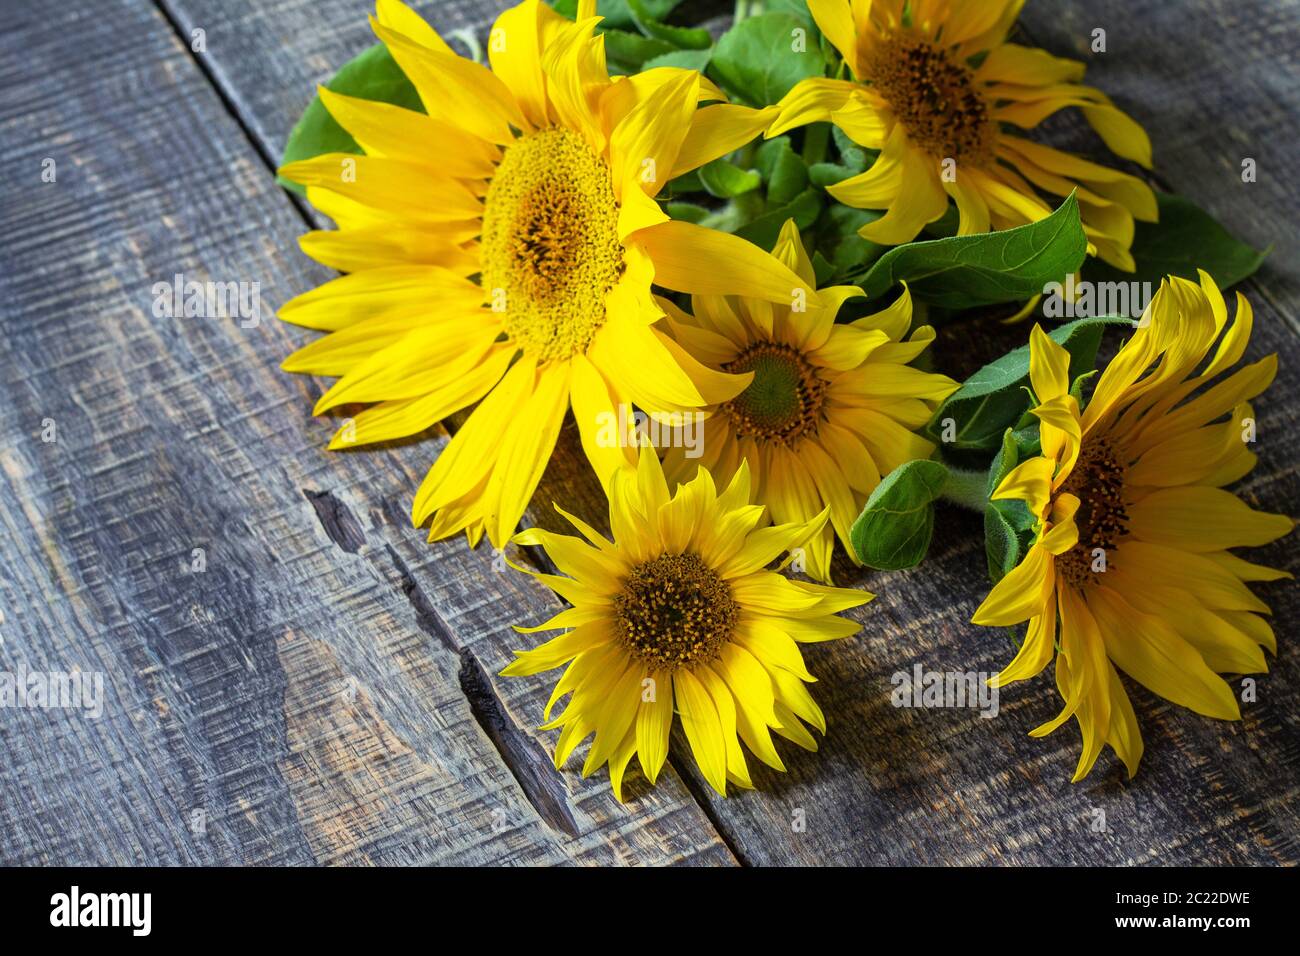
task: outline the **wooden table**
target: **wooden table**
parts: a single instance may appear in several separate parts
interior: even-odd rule
[[[495,677],[519,641],[507,624],[538,622],[557,607],[548,591],[460,540],[430,546],[406,519],[411,494],[448,434],[440,427],[413,441],[342,454],[322,450],[333,425],[308,414],[324,383],[278,371],[278,362],[310,335],[272,319],[271,308],[329,277],[295,248],[314,214],[274,184],[273,166],[314,85],[371,42],[364,0],[72,0],[7,6],[0,34],[0,366],[0,669],[102,672],[106,690],[99,720],[76,710],[0,708],[0,862],[11,864],[1099,863],[1295,863],[1300,857],[1300,650],[1296,645],[1297,590],[1286,582],[1260,588],[1275,610],[1281,653],[1238,724],[1218,723],[1134,691],[1148,750],[1137,780],[1128,783],[1109,751],[1086,782],[1071,786],[1078,730],[1032,741],[1025,733],[1059,707],[1050,677],[1004,691],[996,720],[972,710],[903,710],[890,706],[891,674],[904,669],[995,670],[1011,656],[1005,636],[967,623],[986,586],[978,520],[944,511],[931,562],[922,572],[855,577],[881,596],[859,613],[861,636],[808,651],[831,729],[819,755],[784,748],[789,774],[758,773],[761,790],[721,800],[704,785],[679,740],[660,784],[620,806],[605,778],[549,767],[554,735],[535,731],[549,681]],[[1035,2],[1023,18],[1031,42],[1090,60],[1089,77],[1144,123],[1156,145],[1157,185],[1190,196],[1252,244],[1275,246],[1265,268],[1244,287],[1258,316],[1251,355],[1282,352],[1279,380],[1258,404],[1260,465],[1240,490],[1256,506],[1295,512],[1300,411],[1300,269],[1297,265],[1297,4],[1263,0]],[[259,281],[264,320],[156,318],[151,287],[180,273],[201,281]],[[599,518],[600,502],[569,424],[540,494]],[[943,333],[939,359],[960,375],[1024,337],[1025,328],[963,328]],[[481,0],[418,4],[439,29],[485,28],[499,7]],[[1294,538],[1254,553],[1254,560],[1296,569]],[[1055,123],[1057,142],[1095,148],[1076,123]],[[1092,28],[1106,28],[1109,53],[1087,54]],[[1242,157],[1257,159],[1258,182],[1241,183]],[[191,50],[194,29],[205,30],[206,51]],[[57,182],[41,180],[53,158]]]

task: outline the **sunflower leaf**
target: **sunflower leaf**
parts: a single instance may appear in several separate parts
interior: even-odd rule
[[[1156,193],[1160,220],[1156,223],[1137,222],[1131,250],[1137,267],[1134,273],[1122,272],[1098,260],[1088,262],[1083,269],[1084,278],[1095,281],[1147,282],[1156,289],[1165,276],[1170,274],[1196,281],[1198,267],[1209,272],[1219,287],[1224,289],[1246,279],[1260,267],[1269,250],[1257,250],[1236,239],[1217,220],[1188,200],[1178,195]]]
[[[603,17],[602,25],[622,29],[630,29],[635,27],[634,19],[628,0],[597,0],[597,13]],[[642,5],[650,17],[656,20],[663,21],[682,0],[641,0]],[[571,20],[575,19],[578,0],[551,0],[551,6],[557,12]]]
[[[816,190],[808,188],[787,203],[771,207],[734,231],[736,235],[764,249],[771,248],[779,236],[781,228],[788,219],[793,219],[799,229],[807,229],[817,220],[822,208],[822,198]]]
[[[1020,460],[1019,447],[1015,437],[1015,432],[1012,428],[1008,428],[1003,433],[1002,442],[998,452],[994,457],[990,465],[986,489],[986,493],[991,496],[1008,473],[1018,464]]]
[[[762,176],[758,170],[742,168],[724,159],[716,159],[699,168],[698,173],[705,190],[711,195],[718,198],[730,198],[754,191],[762,184]]]
[[[925,428],[925,434],[946,450],[990,452],[998,448],[1005,431],[1016,424],[1029,407],[1029,349],[1027,345],[1011,351],[977,371],[941,404]],[[1114,325],[1132,328],[1134,323],[1128,317],[1105,316],[1081,319],[1055,327],[1047,334],[1070,353],[1070,381],[1092,370],[1102,333],[1107,326]]]
[[[985,549],[990,578],[995,583],[1017,565],[1024,551],[1024,536],[1033,526],[1033,516],[1023,502],[1018,500],[990,500],[984,510]],[[1009,428],[1004,433],[1000,450],[994,457],[989,469],[986,491],[990,496],[1008,473],[1024,458],[1036,452],[1026,446],[1020,434]]]
[[[857,174],[854,170],[847,166],[830,162],[822,162],[811,165],[808,170],[811,181],[816,185],[821,188],[836,184]]]
[[[862,226],[879,218],[881,213],[875,210],[861,210],[831,202],[823,218],[821,247],[827,251],[829,261],[835,266],[834,276],[841,277],[859,272],[866,265],[875,261],[886,251],[886,247],[861,237],[858,233]]]
[[[827,260],[819,249],[812,254],[812,262],[817,282],[819,288],[823,286],[831,284],[832,279],[836,273],[835,267]]]
[[[601,22],[596,29],[603,36],[610,73],[635,73],[640,71],[646,62],[675,51],[675,47],[664,41],[626,30],[610,27]]]
[[[419,112],[424,111],[417,92],[383,44],[375,44],[344,65],[325,86],[333,92],[364,99],[389,103]],[[317,94],[292,129],[281,160],[282,165],[332,152],[361,154],[362,150],[353,138],[329,113]],[[291,190],[305,196],[305,189],[279,175],[276,181]]]
[[[665,208],[669,216],[673,219],[698,224],[704,221],[711,213],[711,209],[689,202],[671,200],[665,203]]]
[[[712,44],[712,38],[706,29],[670,26],[661,22],[652,10],[650,0],[625,0],[635,26],[646,36],[666,42],[679,49],[701,50],[708,49]]]
[[[1020,560],[1022,549],[1020,537],[1003,507],[1007,502],[990,502],[984,512],[985,550],[990,580],[995,583],[1012,570]]]
[[[712,48],[695,50],[690,49],[682,50],[677,50],[658,56],[646,61],[642,66],[643,71],[661,67],[673,67],[704,72],[712,56]]]
[[[818,32],[810,11],[807,0],[764,0],[763,6],[765,12],[783,12],[792,15],[807,27],[815,32]]]
[[[871,299],[882,295],[899,282],[907,281],[913,297],[944,308],[962,309],[1028,299],[1042,292],[1047,282],[1059,282],[1079,268],[1086,255],[1087,241],[1083,231],[1076,199],[1073,192],[1055,212],[1038,222],[1000,231],[917,242],[895,247],[880,258],[857,283]]]
[[[800,80],[822,74],[825,64],[816,46],[808,44],[808,29],[805,23],[787,12],[771,12],[742,20],[725,33],[717,42],[710,66],[710,75],[738,99],[752,106],[762,107],[776,103]]]
[[[868,150],[853,141],[839,127],[832,125],[831,134],[838,150],[843,164],[855,174],[865,171],[868,165],[878,154],[877,150]]]
[[[770,204],[783,204],[789,202],[799,195],[808,185],[809,180],[807,167],[802,158],[793,150],[788,137],[782,136],[763,143],[756,151],[754,160],[766,183],[766,198]]]
[[[939,498],[948,479],[948,470],[941,462],[926,460],[913,460],[900,466],[883,479],[870,496],[850,532],[850,541],[859,558],[865,565],[880,570],[902,570],[916,566],[924,559],[932,539],[934,520],[934,502]]]

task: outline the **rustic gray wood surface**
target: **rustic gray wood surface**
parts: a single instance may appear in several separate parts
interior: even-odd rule
[[[966,623],[986,588],[978,519],[945,510],[929,564],[909,574],[849,575],[880,597],[858,613],[861,636],[808,650],[830,732],[819,755],[783,748],[789,774],[757,773],[760,790],[721,800],[704,785],[678,738],[668,773],[625,806],[612,799],[604,776],[550,768],[554,735],[535,731],[550,683],[495,677],[519,641],[509,622],[535,623],[558,607],[548,591],[459,540],[428,545],[406,518],[411,492],[447,437],[441,426],[413,441],[342,454],[322,450],[333,426],[308,414],[324,383],[279,372],[278,362],[309,335],[274,320],[272,307],[329,277],[295,248],[313,214],[274,184],[273,166],[314,85],[371,42],[362,0],[78,0],[60,5],[10,5],[0,25],[0,358],[0,668],[103,673],[103,714],[0,707],[0,863],[314,864],[499,863],[1294,863],[1300,860],[1300,659],[1294,646],[1300,599],[1289,582],[1259,589],[1273,606],[1281,651],[1239,724],[1212,722],[1134,689],[1148,753],[1131,783],[1108,753],[1084,784],[1068,784],[1079,742],[1072,728],[1040,741],[1025,734],[1058,708],[1050,678],[1004,691],[996,720],[969,710],[906,711],[890,706],[891,674],[913,668],[995,671],[1010,658],[1005,637]],[[1198,201],[1249,243],[1275,247],[1263,270],[1243,287],[1258,314],[1251,356],[1282,352],[1279,380],[1260,402],[1260,466],[1240,489],[1258,507],[1295,512],[1300,421],[1300,279],[1296,234],[1297,5],[1263,1],[1034,3],[1022,21],[1032,42],[1091,61],[1089,76],[1146,126],[1156,147],[1156,183]],[[151,287],[179,273],[196,280],[260,282],[262,320],[156,318]],[[601,502],[569,425],[540,494],[599,520]],[[942,333],[939,360],[957,375],[1023,339],[1024,330],[982,325]],[[501,6],[484,0],[417,4],[439,30],[485,29]],[[1251,558],[1296,571],[1296,547],[1283,540]],[[1058,143],[1094,150],[1076,122],[1054,126]],[[1109,53],[1088,55],[1088,36],[1107,28]],[[1241,183],[1241,158],[1257,159],[1258,182]],[[204,29],[207,52],[191,51],[192,30]],[[57,182],[42,182],[45,159],[56,161]]]

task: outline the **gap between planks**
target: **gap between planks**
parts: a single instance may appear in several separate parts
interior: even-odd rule
[[[580,831],[557,780],[549,780],[550,765],[528,759],[529,742],[506,713],[482,665],[472,651],[459,649],[438,613],[392,545],[385,543],[385,550],[399,576],[401,590],[414,611],[418,626],[458,659],[459,688],[477,724],[492,743],[528,801],[548,827],[576,839]],[[194,64],[273,178],[277,175],[278,162],[267,143],[258,137],[213,69],[192,48],[184,25],[165,0],[155,0],[155,5]],[[334,544],[349,553],[356,553],[365,535],[357,518],[333,492],[301,489],[326,534]],[[690,796],[723,845],[741,866],[752,865],[703,792],[700,781],[691,773],[682,771],[671,754],[668,761],[682,780]],[[287,189],[280,188],[307,229],[319,228],[305,199]],[[541,573],[559,574],[549,557],[532,549],[519,549],[524,558]],[[455,422],[444,421],[449,436],[455,434]],[[517,530],[528,527],[526,516]]]

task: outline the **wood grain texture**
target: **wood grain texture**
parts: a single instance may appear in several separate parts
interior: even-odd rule
[[[329,425],[306,417],[321,384],[277,372],[278,360],[307,335],[266,320],[254,331],[224,320],[157,320],[148,315],[149,285],[172,275],[261,280],[265,303],[278,303],[325,277],[294,250],[301,212],[271,181],[270,169],[313,86],[371,42],[361,1],[162,0],[162,15],[137,3],[104,15],[101,4],[20,21],[0,39],[8,72],[23,51],[25,85],[0,84],[6,168],[32,168],[31,187],[4,197],[0,289],[9,400],[0,407],[0,516],[6,538],[0,572],[0,658],[105,670],[118,705],[97,722],[59,711],[0,711],[0,743],[13,757],[0,775],[0,862],[441,862],[944,863],[1295,863],[1300,861],[1300,662],[1294,649],[1297,590],[1286,582],[1259,589],[1274,608],[1281,653],[1236,725],[1207,720],[1132,688],[1148,749],[1138,779],[1127,783],[1109,751],[1085,783],[1069,785],[1079,740],[1073,726],[1041,741],[1025,734],[1059,708],[1049,677],[1004,691],[995,720],[971,710],[905,710],[890,706],[891,675],[912,669],[995,671],[1012,656],[1005,636],[967,623],[987,587],[978,520],[945,509],[929,564],[913,573],[864,575],[841,566],[839,580],[878,591],[857,638],[807,650],[830,731],[819,755],[782,747],[789,774],[755,773],[760,791],[717,799],[674,741],[673,775],[620,808],[601,774],[588,782],[548,765],[555,735],[533,732],[550,681],[493,678],[516,642],[504,623],[541,620],[556,604],[544,589],[458,541],[428,546],[404,519],[409,496],[446,433],[376,451],[324,453]],[[1251,356],[1282,352],[1280,379],[1260,402],[1260,467],[1239,489],[1253,505],[1287,511],[1299,493],[1296,204],[1282,170],[1296,150],[1294,69],[1285,70],[1296,5],[1218,0],[1179,4],[1034,0],[1025,16],[1025,33],[1057,54],[1083,56],[1092,26],[1107,26],[1112,52],[1090,59],[1089,78],[1137,116],[1156,142],[1157,180],[1209,208],[1245,240],[1277,248],[1259,277],[1245,286],[1258,314]],[[568,422],[539,494],[602,524],[603,503]],[[1023,341],[1025,329],[980,323],[942,332],[938,363],[956,375]],[[462,1],[417,5],[440,30],[487,26],[501,5]],[[1094,152],[1098,144],[1077,121],[1052,125],[1055,143]],[[1295,548],[1282,541],[1250,557],[1296,571]],[[40,157],[65,156],[58,186],[39,186]],[[209,52],[193,57],[175,38],[205,28]],[[1260,182],[1241,185],[1238,153],[1260,158]],[[208,547],[208,572],[187,575],[190,547]],[[44,417],[61,423],[57,446],[39,442]],[[192,833],[190,810],[208,808],[206,835]],[[527,520],[554,524],[548,508],[534,507]]]
[[[1147,129],[1154,147],[1155,181],[1167,190],[1184,194],[1212,213],[1232,234],[1258,248],[1273,247],[1250,291],[1274,303],[1295,332],[1300,332],[1300,235],[1296,232],[1296,112],[1300,97],[1300,68],[1295,37],[1300,34],[1300,4],[1293,0],[1198,0],[1195,4],[1146,2],[1036,0],[1027,4],[1020,23],[1029,41],[1089,64],[1086,82],[1099,86]],[[1106,156],[1093,135],[1078,135],[1083,125],[1075,115],[1066,115],[1052,127],[1077,148]],[[1098,28],[1106,30],[1106,53],[1091,53],[1092,32]],[[1242,182],[1242,160],[1256,160],[1257,181]]]
[[[277,371],[293,337],[269,316],[269,306],[327,278],[294,250],[305,224],[164,17],[150,4],[95,2],[15,13],[0,41],[5,76],[0,92],[3,161],[21,185],[4,191],[0,285],[5,402],[0,403],[0,601],[3,668],[103,673],[104,713],[97,721],[76,710],[0,709],[0,861],[7,863],[401,863],[732,862],[732,855],[677,777],[633,805],[619,806],[603,781],[539,771],[547,757],[533,727],[545,695],[519,683],[500,690],[493,675],[510,656],[509,621],[548,617],[558,605],[519,574],[496,572],[492,554],[456,543],[429,549],[404,515],[410,492],[446,436],[441,430],[424,441],[361,455],[324,454],[328,426],[304,415],[319,393],[316,383]],[[152,285],[179,273],[198,280],[258,282],[267,311],[254,329],[233,318],[162,319],[152,314]],[[57,183],[39,179],[45,156],[57,160]],[[205,549],[206,570],[191,571],[194,548]],[[47,419],[57,427],[57,442],[40,440]]]

